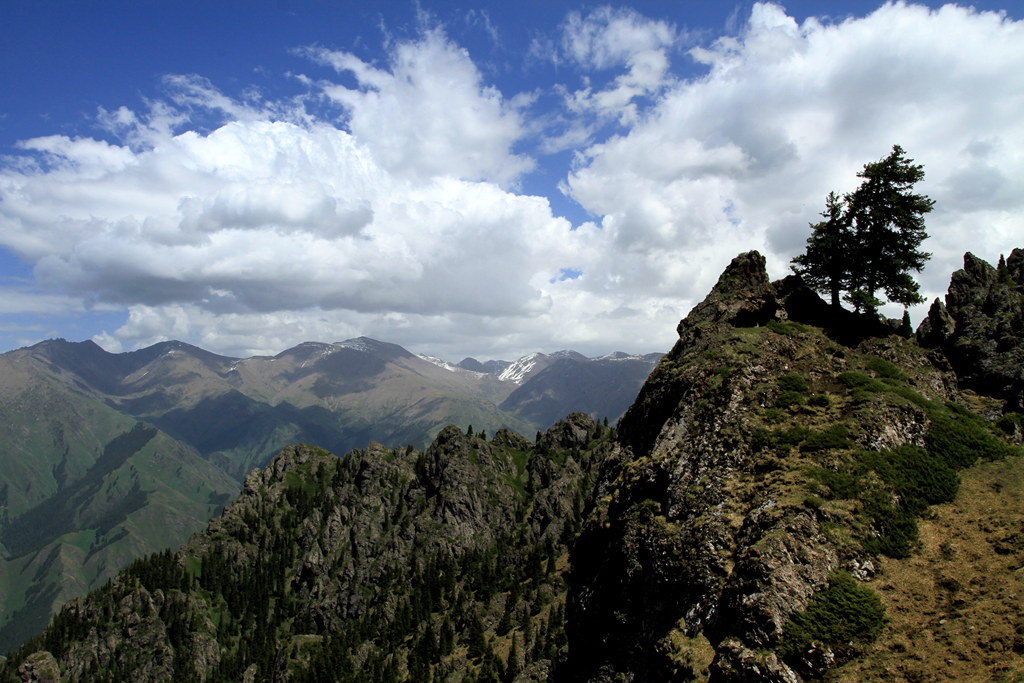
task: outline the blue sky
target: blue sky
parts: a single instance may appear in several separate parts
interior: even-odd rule
[[[678,320],[703,298],[732,256],[753,248],[765,253],[771,277],[783,277],[831,191],[851,191],[859,169],[900,143],[928,174],[920,188],[936,200],[925,248],[934,255],[920,279],[926,297],[941,296],[966,250],[990,261],[1024,243],[1024,26],[1020,3],[957,5],[852,2],[575,4],[543,2],[42,2],[0,3],[0,352],[54,337],[93,339],[112,352],[177,338],[229,356],[275,353],[306,340],[337,341],[363,334],[455,361],[469,354],[484,359],[571,348],[587,353],[667,351]]]

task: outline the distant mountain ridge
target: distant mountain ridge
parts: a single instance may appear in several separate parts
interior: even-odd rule
[[[617,387],[618,402],[597,401],[586,392],[565,392],[565,381],[553,399],[549,386],[556,361],[574,360],[565,373],[587,365],[600,375],[606,364],[571,352],[532,355],[517,362],[489,361],[483,372],[416,355],[398,345],[361,337],[334,343],[306,342],[272,356],[225,357],[180,341],[168,341],[127,353],[109,353],[91,341],[51,340],[0,355],[0,579],[0,652],[40,628],[56,605],[99,585],[128,560],[182,542],[236,492],[243,477],[289,444],[312,443],[340,454],[376,442],[395,447],[425,447],[448,423],[494,435],[503,427],[531,436],[574,410],[615,421],[636,394],[657,358],[633,360],[635,382]],[[500,371],[516,366],[515,379],[502,379]],[[47,534],[30,532],[47,519]],[[144,442],[129,435],[152,434]],[[517,399],[501,407],[514,393]]]
[[[617,420],[660,355],[632,356],[621,352],[592,359],[573,351],[530,354],[514,361],[464,359],[458,366],[430,356],[418,356],[395,344],[361,337],[333,343],[305,342],[273,356],[235,358],[219,355],[180,341],[162,342],[134,352],[110,354],[91,341],[76,342],[54,339],[2,355],[15,363],[30,363],[48,371],[66,387],[80,391],[133,418],[146,420],[188,443],[235,478],[260,465],[291,439],[315,441],[342,452],[373,442],[424,446],[446,423],[469,424],[492,432],[504,426],[528,433],[545,428],[569,412],[582,411],[599,419]],[[554,365],[576,377],[585,366],[589,375],[621,375],[621,366],[610,365],[613,360],[631,367],[627,384],[614,380],[616,401],[594,401],[573,394],[569,377],[561,379],[560,397],[551,402],[551,388],[559,372],[548,369]],[[518,412],[521,407],[543,397],[558,408]],[[211,421],[213,415],[234,417],[241,422]],[[532,379],[540,375],[545,381],[534,386]]]
[[[593,417],[615,420],[626,411],[635,396],[632,387],[642,384],[663,354],[658,353],[641,356],[633,356],[621,352],[607,356],[590,359],[573,352],[564,352],[539,359],[535,356],[525,374],[527,379],[499,405],[499,409],[545,424],[556,420],[557,416],[569,414],[575,405],[585,405],[588,413]],[[507,374],[515,366],[511,366],[501,374]]]

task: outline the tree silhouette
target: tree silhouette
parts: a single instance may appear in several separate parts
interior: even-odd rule
[[[793,259],[793,269],[809,286],[817,291],[830,294],[833,307],[840,307],[840,294],[847,289],[851,278],[848,249],[853,240],[849,220],[843,200],[834,192],[830,192],[826,199],[826,209],[821,214],[826,220],[812,225],[812,234],[808,239],[805,253]]]
[[[883,303],[875,295],[881,289],[889,301],[906,306],[922,302],[918,285],[909,271],[920,272],[930,255],[918,248],[927,236],[923,217],[933,209],[934,201],[925,195],[912,192],[914,185],[924,178],[923,166],[913,163],[899,145],[894,145],[890,154],[879,161],[867,164],[857,175],[864,179],[858,189],[840,199],[833,191],[826,199],[825,220],[813,225],[805,253],[793,259],[791,268],[811,287],[830,296],[832,305],[838,307],[842,290],[847,293],[844,298],[858,310],[872,312]]]

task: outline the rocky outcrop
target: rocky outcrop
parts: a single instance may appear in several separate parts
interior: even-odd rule
[[[1024,249],[1014,249],[1007,259],[1001,258],[996,268],[968,252],[964,257],[964,268],[955,272],[952,276],[944,307],[937,299],[917,332],[918,342],[925,346],[943,350],[952,364],[963,387],[1006,401],[1006,411],[1024,412],[1024,289]]]
[[[59,666],[53,656],[47,652],[37,652],[26,659],[18,669],[18,673],[24,683],[58,683],[61,679]]]
[[[739,255],[731,261],[708,296],[692,310],[676,329],[683,345],[694,343],[693,332],[705,324],[733,325],[739,327],[753,327],[777,318],[780,307],[775,288],[769,280],[765,266],[765,258],[758,252],[752,251]]]
[[[638,680],[798,681],[801,673],[820,674],[839,658],[829,650],[805,657],[777,654],[788,620],[807,607],[837,568],[864,576],[871,559],[861,545],[828,532],[846,513],[811,504],[806,472],[840,458],[854,441],[890,448],[921,441],[930,419],[926,411],[912,402],[851,393],[838,378],[881,376],[867,368],[906,378],[913,391],[936,400],[950,399],[953,382],[919,349],[896,336],[866,339],[853,346],[843,346],[818,329],[791,322],[817,307],[799,281],[769,282],[762,257],[754,251],[735,258],[707,298],[678,326],[680,340],[654,371],[620,424],[620,446],[607,461],[594,493],[594,508],[573,553],[574,580],[569,609],[570,668],[578,681]],[[824,434],[838,423],[843,426],[839,438],[790,445],[776,442],[790,435]]]

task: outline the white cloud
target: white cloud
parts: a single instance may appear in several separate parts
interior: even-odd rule
[[[602,70],[628,64],[639,54],[659,51],[671,47],[677,39],[677,32],[674,26],[666,22],[651,20],[630,9],[619,9],[603,6],[584,16],[578,12],[570,12],[563,28],[562,49],[567,56],[584,67]]]
[[[102,170],[88,146],[89,172],[64,171],[27,176],[8,174],[5,181],[17,191],[4,195],[5,245],[37,256],[36,276],[44,283],[71,291],[91,292],[103,299],[151,306],[189,301],[214,310],[244,309],[270,311],[308,307],[520,314],[545,305],[542,293],[526,284],[534,269],[555,273],[572,237],[567,222],[553,218],[546,200],[511,194],[494,185],[441,176],[413,182],[389,175],[349,133],[323,125],[306,128],[284,122],[236,121],[203,136],[188,131],[126,161],[118,152]],[[82,167],[74,151],[81,146],[61,140],[46,146],[47,153],[61,156],[61,169]]]
[[[513,146],[524,134],[520,113],[497,89],[483,84],[481,74],[465,50],[450,42],[440,29],[427,30],[419,41],[394,45],[388,69],[376,68],[350,53],[321,49],[308,51],[310,55],[343,75],[349,74],[357,80],[359,87],[351,88],[336,83],[322,84],[324,94],[347,110],[348,127],[388,172],[405,177],[420,178],[443,174],[470,180],[486,180],[509,186],[535,165],[532,159],[512,152]]]
[[[570,13],[562,29],[561,50],[548,55],[557,62],[564,59],[583,68],[588,74],[584,79],[584,87],[574,90],[564,89],[566,106],[578,114],[596,114],[599,120],[589,127],[577,125],[567,134],[579,138],[582,130],[588,138],[603,120],[616,120],[622,125],[634,125],[639,119],[637,99],[654,95],[671,82],[669,53],[677,47],[680,35],[672,24],[649,19],[630,9],[616,9],[605,6],[594,10],[585,16],[578,12]],[[623,67],[627,70],[600,86],[593,86],[589,72],[593,70],[600,72]],[[560,144],[555,140],[549,140],[546,147],[557,148]],[[534,50],[539,51],[540,43],[535,41]]]
[[[634,128],[588,148],[565,184],[566,192],[601,219],[624,256],[605,265],[637,297],[649,296],[651,283],[640,274],[667,260],[676,266],[660,271],[654,292],[674,291],[694,302],[704,295],[723,266],[739,251],[757,247],[766,250],[772,276],[784,276],[788,260],[802,249],[808,222],[816,220],[828,190],[852,191],[862,164],[886,156],[892,144],[900,144],[926,169],[927,179],[920,187],[938,202],[927,223],[932,237],[924,246],[936,254],[922,281],[929,296],[941,295],[966,248],[993,258],[1019,244],[1022,226],[1024,135],[1024,25],[994,14],[951,6],[935,11],[914,5],[888,4],[866,17],[829,25],[810,18],[800,26],[775,4],[755,4],[743,34],[691,52],[709,67],[707,75],[674,85]]]
[[[91,340],[109,353],[121,353],[125,351],[124,347],[120,340],[104,331],[93,336]]]

